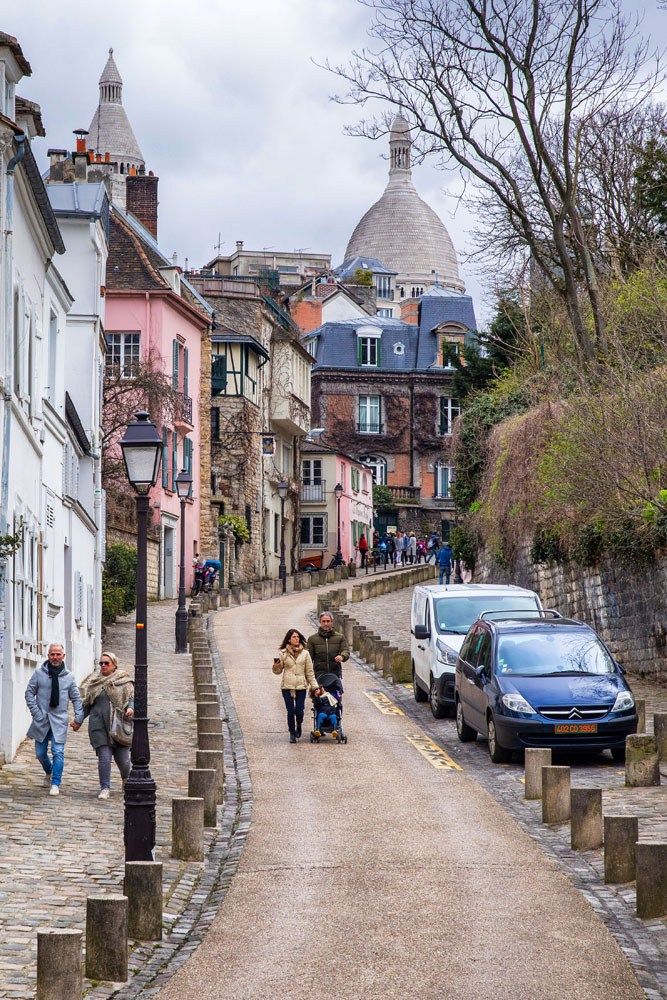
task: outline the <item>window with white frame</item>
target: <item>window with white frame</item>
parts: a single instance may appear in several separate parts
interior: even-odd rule
[[[106,337],[107,346],[106,355],[106,370],[110,373],[119,373],[122,378],[132,378],[137,374],[140,358],[140,332],[107,332]]]
[[[434,484],[435,490],[434,494],[436,498],[446,499],[451,497],[451,489],[454,479],[454,468],[443,461],[437,461],[434,467]]]
[[[289,478],[292,476],[292,448],[284,443],[282,446],[282,471],[285,476]]]
[[[377,316],[383,318],[392,318],[393,312],[391,308],[382,307],[377,310]]]
[[[360,485],[360,474],[359,470],[355,467],[351,467],[350,472],[351,486],[352,492],[358,492]]]
[[[459,399],[444,396],[440,398],[440,418],[439,422],[438,433],[443,436],[448,436],[452,434],[454,422],[460,416],[461,410]]]
[[[361,433],[377,434],[382,432],[381,417],[381,399],[380,395],[359,395],[359,410],[358,431]]]
[[[385,459],[381,457],[371,456],[360,457],[360,461],[371,468],[373,480],[374,484],[381,485],[386,485],[387,481],[387,463]]]
[[[359,365],[366,367],[377,367],[380,362],[380,341],[379,337],[373,336],[358,337],[357,342],[358,361]]]
[[[20,534],[21,542],[14,555],[14,585],[13,602],[15,638],[22,641],[32,643],[38,642],[41,636],[39,579],[40,560],[38,531],[36,526],[17,516],[14,523],[14,532]]]
[[[322,459],[304,459],[302,462],[302,484],[308,486],[321,485],[322,481]]]
[[[63,464],[62,489],[63,495],[73,500],[77,500],[79,491],[80,461],[75,449],[69,441],[65,443],[63,451]]]
[[[377,297],[381,299],[393,299],[392,282],[391,275],[377,275],[376,280]]]
[[[324,547],[326,544],[326,515],[316,514],[318,515],[302,515],[300,521],[300,539],[301,545],[307,545]]]

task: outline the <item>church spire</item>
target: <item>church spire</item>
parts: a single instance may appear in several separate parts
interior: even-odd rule
[[[107,103],[122,104],[122,89],[123,81],[113,57],[113,50],[112,46],[109,50],[108,59],[99,80],[100,98],[100,104]]]
[[[389,173],[390,177],[401,177],[407,180],[411,179],[411,152],[412,140],[410,134],[410,125],[399,111],[392,122],[389,141],[390,155],[390,168]]]

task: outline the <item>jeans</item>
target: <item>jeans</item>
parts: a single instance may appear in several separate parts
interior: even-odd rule
[[[96,748],[96,752],[98,757],[98,770],[100,789],[109,789],[111,782],[111,760],[114,759],[123,780],[127,779],[131,770],[130,748],[115,744],[111,745],[106,745]]]
[[[282,693],[287,711],[288,727],[291,736],[296,734],[296,723],[300,725],[303,721],[306,695],[306,690],[301,690],[293,691],[283,688]]]
[[[445,581],[448,586],[450,584],[451,566],[441,567],[439,570],[439,584],[443,585],[443,577],[447,579]]]
[[[337,716],[335,712],[321,711],[317,714],[316,727],[319,731],[328,722],[334,730],[337,728],[338,722]]]
[[[46,774],[50,776],[52,785],[60,786],[64,767],[64,755],[65,743],[56,743],[53,739],[53,735],[50,727],[47,734],[43,741],[35,741],[35,753],[37,758],[40,762]],[[48,751],[49,742],[51,742],[51,749],[52,759],[49,758]]]

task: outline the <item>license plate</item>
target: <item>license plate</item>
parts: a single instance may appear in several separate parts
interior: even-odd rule
[[[584,724],[571,724],[559,724],[555,725],[554,730],[555,734],[585,734],[596,733],[598,729],[597,724],[590,723]]]

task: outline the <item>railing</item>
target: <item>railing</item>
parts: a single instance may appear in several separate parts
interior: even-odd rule
[[[377,288],[377,298],[379,299],[393,301],[395,297],[394,290],[389,289],[385,289]]]
[[[179,392],[178,397],[175,416],[177,421],[178,421],[192,425],[192,398],[184,393]]]
[[[325,502],[326,498],[326,483],[323,479],[320,483],[306,484],[301,484],[300,496],[302,502]]]
[[[369,422],[357,424],[357,432],[364,434],[382,434],[384,431],[383,423]]]
[[[420,487],[410,486],[401,486],[391,485],[387,487],[390,491],[394,500],[397,501],[419,502],[420,498]]]

